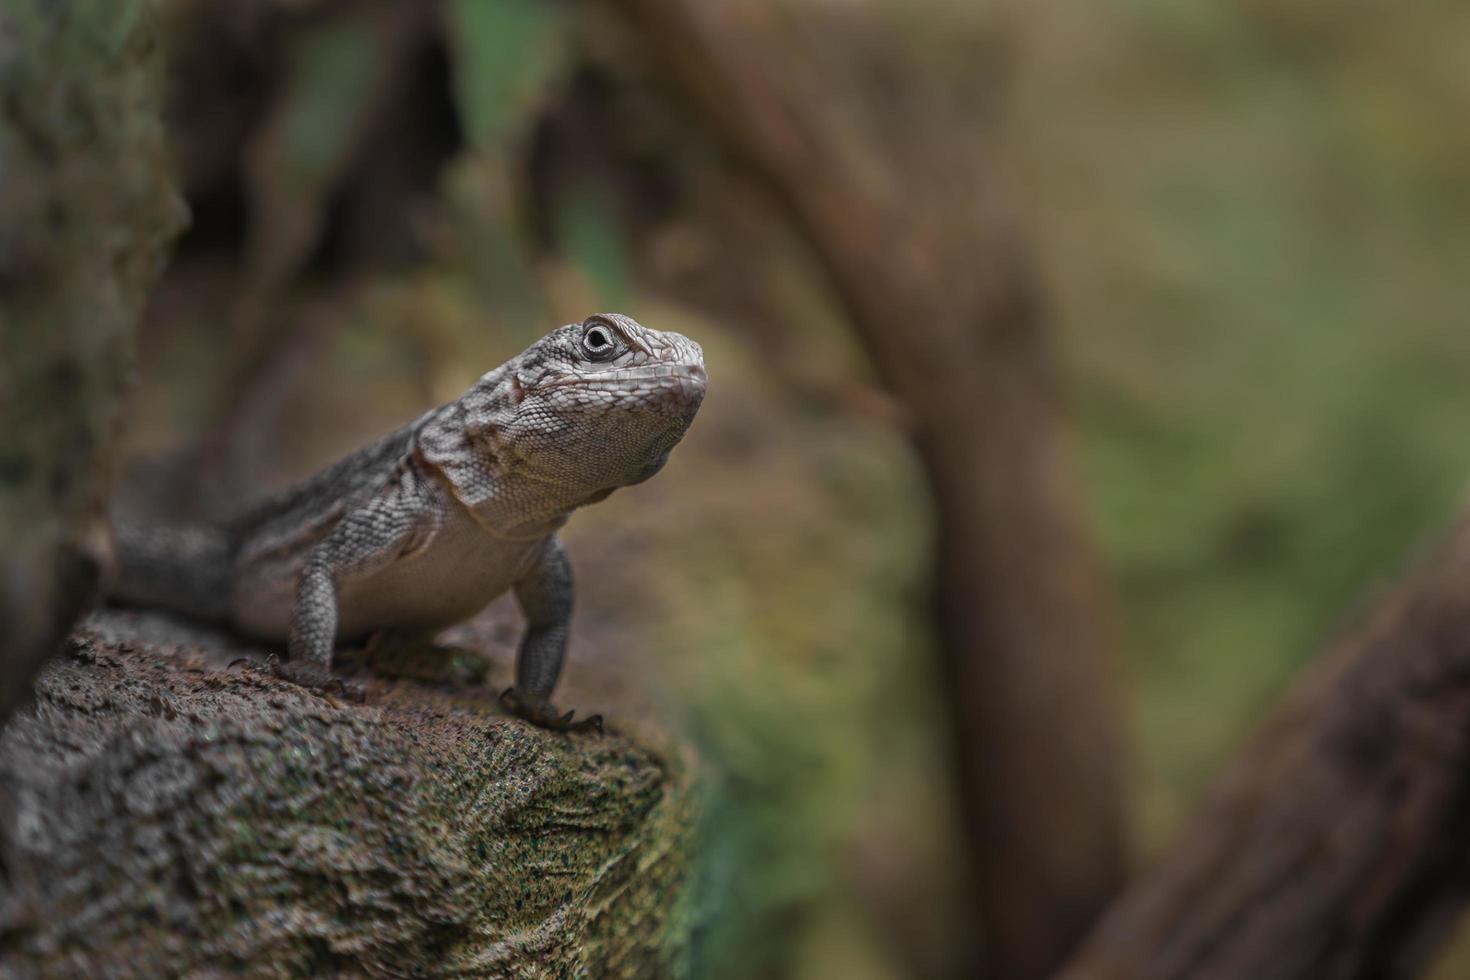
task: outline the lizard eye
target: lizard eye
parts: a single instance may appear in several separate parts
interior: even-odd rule
[[[615,352],[617,346],[613,341],[610,330],[602,325],[593,325],[586,330],[582,339],[582,347],[589,357],[594,360],[605,360]]]

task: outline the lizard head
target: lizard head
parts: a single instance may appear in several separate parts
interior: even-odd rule
[[[502,432],[517,448],[516,455],[536,476],[582,499],[604,495],[617,487],[642,482],[658,472],[691,423],[704,397],[707,381],[701,346],[680,334],[647,328],[621,314],[597,314],[578,324],[567,324],[543,338],[508,365],[510,416]]]

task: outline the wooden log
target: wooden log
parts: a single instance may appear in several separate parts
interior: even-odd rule
[[[1250,746],[1240,754],[1162,862],[1121,897],[1060,980],[1331,980],[1414,977],[1460,915],[1470,883],[1470,524],[1462,522],[1444,545],[1380,602],[1363,624],[1343,637],[1299,682]]]

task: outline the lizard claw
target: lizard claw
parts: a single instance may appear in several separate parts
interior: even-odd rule
[[[551,730],[567,732],[595,731],[600,734],[604,732],[602,714],[595,714],[578,721],[573,721],[575,711],[568,711],[560,716],[549,701],[523,699],[513,687],[507,687],[498,698],[501,706],[511,713],[538,726]]]

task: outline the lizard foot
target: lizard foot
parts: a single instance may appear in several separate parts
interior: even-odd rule
[[[330,669],[320,664],[306,661],[282,660],[274,654],[266,659],[265,668],[273,675],[303,687],[329,695],[337,694],[350,701],[361,702],[365,700],[365,694],[361,685],[345,681],[332,673]]]
[[[549,701],[527,699],[518,694],[513,686],[504,690],[499,698],[499,702],[507,711],[536,725],[550,730],[571,732],[592,730],[602,734],[604,728],[601,714],[595,714],[578,721],[573,721],[574,711],[568,711],[563,715],[559,715],[557,710]]]

